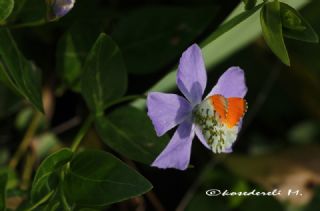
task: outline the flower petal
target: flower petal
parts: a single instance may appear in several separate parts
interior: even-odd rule
[[[182,97],[174,94],[168,94],[156,92],[148,93],[147,101],[148,115],[152,121],[158,136],[161,136],[169,130],[176,126],[178,124],[184,121],[187,117],[191,115],[192,108],[188,101]]]
[[[206,140],[203,135],[203,134],[201,130],[198,126],[195,126],[195,133],[198,138],[200,141],[206,148],[210,149],[210,148]]]
[[[180,170],[184,170],[188,167],[190,159],[192,140],[194,137],[193,125],[190,120],[187,120],[180,124],[169,143],[166,147],[156,159],[152,164],[152,166],[164,169],[169,168],[175,168]]]
[[[55,0],[53,4],[53,11],[56,17],[59,18],[66,15],[74,6],[75,2],[75,0]]]
[[[180,59],[177,76],[177,84],[180,90],[184,95],[191,103],[193,106],[201,102],[203,93],[205,89],[207,81],[207,76],[201,50],[198,45],[194,44],[185,51]]]
[[[233,151],[231,146],[230,148],[223,149],[225,150],[222,152],[227,153],[232,153]]]
[[[209,96],[211,96],[217,94],[222,95],[227,98],[232,97],[238,97],[242,98],[246,95],[247,91],[247,87],[245,81],[244,71],[239,67],[230,67],[228,70],[223,73],[216,84],[208,95]]]

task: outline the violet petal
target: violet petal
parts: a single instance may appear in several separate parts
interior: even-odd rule
[[[158,136],[161,136],[169,130],[176,126],[178,124],[184,121],[187,117],[191,115],[192,108],[188,101],[184,98],[180,96],[173,94],[168,94],[157,92],[152,92],[148,94],[147,101],[148,115],[152,121]]]
[[[206,139],[205,139],[201,130],[198,126],[195,126],[195,133],[198,138],[200,141],[206,148],[210,149],[209,145],[207,143]]]
[[[152,166],[164,169],[169,168],[173,168],[181,170],[185,170],[188,167],[190,159],[192,140],[194,137],[193,124],[189,119],[179,125],[177,129],[169,143],[166,147],[156,159],[152,164]]]
[[[207,76],[201,50],[198,45],[194,44],[188,48],[183,54],[180,59],[177,75],[177,84],[180,90],[184,95],[191,103],[193,106],[201,102],[203,93],[205,89],[207,81]]]
[[[245,81],[244,71],[239,67],[230,67],[228,70],[223,73],[216,84],[208,95],[209,96],[211,96],[217,94],[222,95],[227,98],[232,97],[238,97],[242,98],[246,95],[247,91],[247,87]]]

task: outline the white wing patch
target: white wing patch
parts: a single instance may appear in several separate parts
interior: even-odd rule
[[[238,131],[238,126],[236,125],[230,128],[223,124],[218,114],[211,103],[209,99],[205,99],[202,103],[195,107],[193,112],[194,122],[201,128],[203,135],[211,149],[215,153],[225,153],[230,152],[232,145],[235,141],[237,137]]]

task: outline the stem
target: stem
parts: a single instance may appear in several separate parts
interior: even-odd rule
[[[40,19],[42,20],[38,20],[31,22],[24,23],[13,25],[8,25],[9,28],[18,29],[18,28],[31,27],[40,26],[45,24],[48,23],[45,19]]]
[[[65,166],[61,172],[60,174],[60,178],[61,182],[60,180],[59,191],[60,197],[64,210],[69,211],[71,211],[71,209],[68,203],[63,190],[62,185],[63,180],[64,182],[65,172],[67,168],[67,166]]]
[[[35,209],[39,206],[44,203],[53,195],[54,191],[52,191],[50,192],[41,199],[35,204],[30,208],[25,211],[31,211]]]
[[[26,155],[26,159],[23,174],[22,172],[22,176],[21,189],[23,190],[27,190],[30,185],[30,182],[33,170],[33,167],[36,160],[36,157],[34,153],[32,152],[30,152]]]
[[[27,150],[32,140],[40,122],[42,115],[42,113],[38,112],[36,112],[35,116],[34,116],[30,125],[26,132],[24,137],[19,146],[17,150],[9,163],[9,167],[13,169],[15,169],[20,160],[23,155]]]
[[[74,153],[77,150],[83,138],[87,132],[90,127],[92,123],[94,118],[93,117],[91,114],[86,120],[78,133],[75,138],[72,144],[71,149]]]
[[[127,101],[139,99],[145,99],[146,97],[146,95],[133,95],[129,96],[126,96],[122,98],[115,100],[111,102],[105,106],[105,109],[109,108],[113,106]]]

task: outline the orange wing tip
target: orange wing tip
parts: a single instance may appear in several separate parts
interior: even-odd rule
[[[228,108],[226,114],[226,121],[225,123],[228,128],[231,128],[239,124],[240,119],[244,116],[248,108],[246,100],[245,100],[241,98],[228,98]]]

